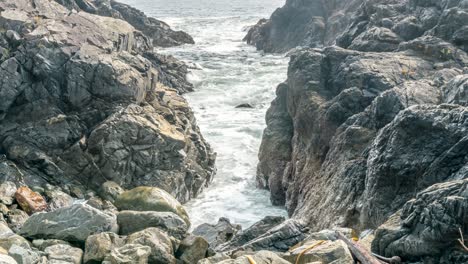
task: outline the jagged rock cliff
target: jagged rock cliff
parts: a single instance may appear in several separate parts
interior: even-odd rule
[[[260,150],[257,179],[260,186],[270,189],[273,204],[285,204],[290,215],[305,221],[315,231],[336,226],[352,227],[358,230],[378,228],[394,214],[402,210],[397,223],[384,232],[377,233],[376,252],[390,256],[399,255],[406,260],[417,261],[427,258],[435,263],[460,263],[467,261],[457,244],[455,237],[459,236],[459,227],[466,235],[467,217],[466,169],[468,165],[468,152],[465,147],[468,111],[466,101],[468,54],[468,5],[466,1],[428,1],[406,0],[384,1],[298,1],[290,0],[268,20],[264,20],[250,30],[246,38],[248,42],[267,52],[283,52],[300,45],[304,48],[292,53],[287,81],[277,87],[277,95],[266,116],[267,125]],[[463,186],[452,192],[440,190],[443,183]],[[422,209],[426,203],[430,212]],[[425,234],[419,233],[421,229],[428,230]]]
[[[97,190],[104,181],[112,180],[127,188],[144,185],[160,187],[184,202],[197,195],[211,181],[214,168],[214,154],[200,133],[191,110],[181,94],[192,87],[185,79],[187,69],[184,64],[169,56],[163,56],[153,52],[154,39],[161,39],[155,35],[148,36],[131,25],[136,23],[128,13],[129,7],[112,2],[112,10],[121,14],[112,16],[130,20],[130,24],[123,20],[69,9],[53,1],[43,0],[0,1],[0,44],[1,48],[0,73],[2,81],[0,85],[0,150],[3,155],[0,166],[0,178],[31,186],[49,183],[67,188],[75,186]],[[149,18],[150,25],[138,24],[145,31],[153,31],[156,21]],[[159,30],[159,34],[171,40],[172,34]]]

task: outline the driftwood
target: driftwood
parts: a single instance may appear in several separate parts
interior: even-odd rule
[[[337,238],[345,242],[346,246],[347,245],[351,252],[358,261],[362,264],[383,264],[369,252],[358,243],[348,239],[344,235],[339,232],[336,232]]]

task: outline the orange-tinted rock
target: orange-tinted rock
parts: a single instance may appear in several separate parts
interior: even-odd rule
[[[16,191],[15,196],[15,197],[18,203],[23,210],[29,214],[45,210],[47,208],[47,204],[44,198],[38,193],[33,191],[29,188],[26,186],[22,186]]]

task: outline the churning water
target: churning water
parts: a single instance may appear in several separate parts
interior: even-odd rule
[[[242,42],[248,26],[255,24],[260,18],[267,17],[278,7],[283,6],[284,0],[120,0],[143,11],[148,15],[165,21],[175,29],[185,31],[194,37],[196,44],[159,50],[159,52],[173,55],[193,66],[188,78],[195,86],[195,92],[185,95],[195,113],[202,133],[217,153],[217,174],[212,184],[197,198],[186,204],[194,227],[202,223],[216,223],[219,217],[227,217],[233,222],[247,227],[267,215],[285,215],[283,208],[272,206],[269,200],[269,192],[255,188],[255,179],[258,151],[265,123],[264,119],[266,111],[275,94],[275,87],[286,78],[287,58],[280,55],[264,55]],[[244,103],[252,104],[253,109],[239,109],[234,107]]]

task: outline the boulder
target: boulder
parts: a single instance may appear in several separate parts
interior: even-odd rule
[[[106,256],[102,264],[126,264],[130,263],[139,264],[148,264],[148,258],[151,253],[151,249],[150,247],[138,244],[127,244],[121,247],[113,249],[110,254]]]
[[[10,227],[13,231],[18,232],[29,217],[29,215],[25,212],[21,210],[17,209],[12,209],[14,210],[10,210],[7,215],[8,221],[8,223]]]
[[[172,242],[168,235],[160,230],[156,228],[149,228],[144,230],[134,233],[128,236],[126,240],[126,244],[137,244],[147,246],[151,249],[149,257],[149,262],[157,264],[175,264],[176,260],[174,256],[174,250]]]
[[[267,216],[255,223],[250,227],[237,233],[226,245],[220,246],[220,248],[226,248],[224,249],[240,247],[245,244],[257,238],[264,234],[271,229],[279,225],[285,221],[285,217],[273,216]]]
[[[305,264],[313,262],[330,263],[334,262],[338,263],[349,264],[353,264],[355,263],[352,255],[348,248],[344,242],[340,240],[333,241],[329,240],[309,240],[302,245],[303,246],[295,247],[290,250],[281,257],[295,264]]]
[[[230,242],[221,245],[217,250],[224,251],[245,250],[258,251],[263,250],[281,252],[285,252],[291,247],[304,240],[307,236],[308,228],[301,222],[293,219],[289,219],[256,237],[239,245],[239,240],[234,239]]]
[[[215,248],[220,245],[231,240],[242,228],[240,225],[232,225],[229,220],[230,219],[224,218],[220,218],[217,224],[213,225],[205,223],[195,228],[192,232],[194,235],[203,237],[210,245],[210,247]]]
[[[62,191],[54,189],[55,190],[49,190],[45,191],[45,194],[49,200],[49,209],[53,211],[59,208],[72,206],[71,205],[73,204],[74,200],[71,196]]]
[[[79,248],[73,247],[69,245],[63,244],[58,244],[47,247],[44,251],[47,255],[49,262],[55,263],[55,262],[67,264],[81,264],[83,259],[83,251]]]
[[[202,237],[193,235],[190,235],[183,240],[182,240],[176,253],[176,257],[182,261],[185,264],[197,263],[200,260],[205,258],[209,247],[209,243]]]
[[[100,193],[99,194],[102,198],[111,202],[114,202],[117,197],[122,193],[124,192],[123,188],[119,185],[116,183],[112,181],[107,181],[102,184]]]
[[[29,247],[24,247],[16,245],[12,245],[8,251],[8,253],[11,257],[15,259],[18,264],[27,264],[36,263],[40,260],[40,255]]]
[[[168,233],[169,235],[179,239],[182,239],[188,231],[188,226],[184,220],[183,220],[177,215],[171,212],[140,211],[122,211],[117,214],[117,221],[120,228],[119,230],[120,234],[125,235],[131,234],[145,229],[151,227],[156,227]]]
[[[176,214],[186,222],[190,227],[190,223],[188,215],[183,206],[173,197],[165,191],[156,187],[136,187],[136,188],[126,191],[119,195],[116,199],[115,203],[116,207],[120,210],[149,211],[162,212],[171,212]]]
[[[22,209],[29,214],[31,214],[37,212],[43,211],[47,208],[47,204],[45,200],[40,194],[33,191],[29,188],[27,186],[23,186],[19,188],[18,188],[15,194],[15,196],[16,200]]]
[[[17,188],[14,182],[7,181],[0,184],[0,202],[6,205],[11,205],[13,202],[14,198]]]
[[[114,233],[107,232],[103,232],[98,234],[92,235],[87,238],[85,244],[85,250],[83,262],[86,263],[90,263],[103,261],[105,258],[113,249],[121,247],[125,244],[125,238],[121,237]]]
[[[33,215],[26,221],[21,230],[21,234],[30,238],[48,238],[59,239],[72,242],[84,243],[88,236],[98,233],[109,231],[113,232],[117,232],[118,227],[117,226],[116,216],[111,214],[102,212],[87,205],[82,204],[79,204],[68,207],[60,208],[54,211],[45,213],[37,213]]]

